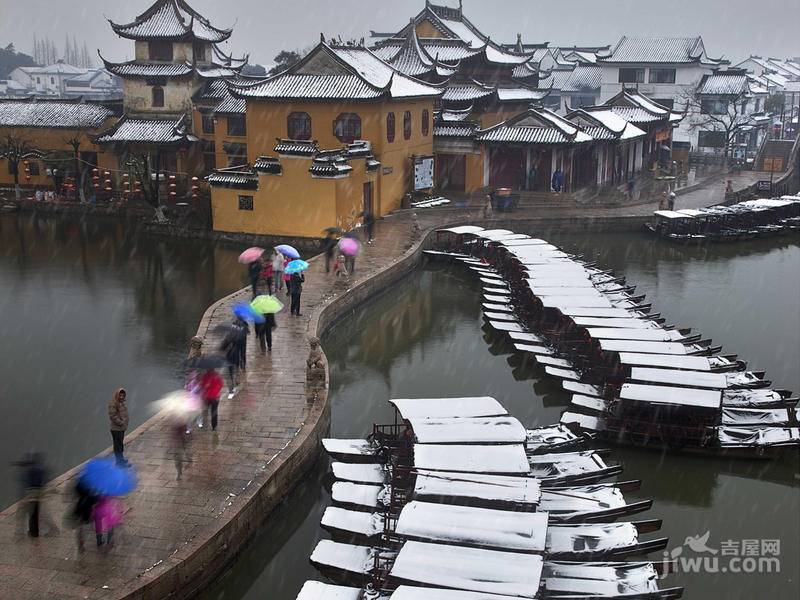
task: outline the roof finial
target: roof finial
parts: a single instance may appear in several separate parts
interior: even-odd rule
[[[325,38],[323,33],[321,31],[320,34],[320,41],[321,43],[325,43]]]
[[[458,7],[459,12],[461,13],[463,9],[463,7],[462,0],[459,0]]]

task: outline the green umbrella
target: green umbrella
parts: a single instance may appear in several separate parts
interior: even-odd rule
[[[262,314],[273,314],[278,312],[284,308],[284,305],[275,296],[269,295],[258,295],[251,303],[251,307],[256,311]]]

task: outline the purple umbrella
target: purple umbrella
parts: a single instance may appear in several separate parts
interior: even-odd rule
[[[355,239],[351,238],[342,238],[338,243],[339,248],[343,254],[350,256],[357,256],[360,250],[360,246],[359,242]]]
[[[286,256],[293,259],[300,259],[300,253],[293,247],[284,243],[283,245],[279,245],[275,247],[277,251]]]

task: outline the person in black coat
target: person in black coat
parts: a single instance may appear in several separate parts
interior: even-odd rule
[[[332,233],[329,233],[323,241],[322,244],[322,249],[324,253],[325,259],[325,269],[326,273],[330,272],[331,263],[334,257],[336,246],[337,248],[337,242],[335,238]]]
[[[301,273],[293,273],[288,282],[288,286],[291,299],[291,307],[290,312],[292,315],[301,316],[300,309],[300,299],[302,291],[302,286],[304,282],[304,275]]]
[[[258,290],[258,283],[262,269],[262,265],[260,260],[252,261],[248,266],[248,273],[252,288],[252,293],[254,299],[257,296]]]
[[[274,314],[270,313],[271,314],[264,314],[263,316],[265,320],[263,323],[255,323],[255,332],[258,339],[262,354],[272,350],[272,330],[277,326]]]
[[[249,330],[246,322],[238,318],[234,321],[219,348],[225,355],[227,361],[230,381],[230,396],[235,392],[236,384],[236,372],[240,370],[244,371],[246,367],[246,343]]]

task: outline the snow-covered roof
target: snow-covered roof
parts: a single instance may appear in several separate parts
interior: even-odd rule
[[[587,328],[590,336],[595,339],[622,339],[646,341],[673,341],[681,339],[682,335],[679,331],[675,330],[640,328],[594,327]]]
[[[631,366],[646,366],[698,371],[712,371],[711,361],[707,357],[667,354],[648,354],[624,351],[619,353],[620,363]]]
[[[561,89],[562,92],[580,92],[595,91],[599,92],[602,73],[602,67],[594,65],[578,64],[569,74],[565,81],[556,89]],[[559,72],[555,70],[554,74]]]
[[[376,551],[367,546],[352,545],[328,540],[321,540],[317,545],[309,558],[312,563],[326,567],[334,568],[357,574],[366,574],[372,570]]]
[[[161,39],[174,40],[192,38],[209,42],[220,42],[229,38],[232,33],[232,29],[219,29],[215,27],[204,17],[198,13],[183,0],[158,0],[145,11],[132,22],[127,24],[119,24],[109,21],[114,31],[122,37],[133,39]]]
[[[111,129],[96,139],[99,144],[123,142],[134,143],[152,143],[173,144],[196,141],[195,137],[188,132],[187,120],[185,116],[176,119],[164,118],[134,118],[126,115],[121,118]]]
[[[499,416],[504,416],[508,414],[506,410],[495,398],[488,397],[430,398],[398,399],[390,399],[389,403],[393,405],[403,419],[422,418],[476,417]]]
[[[30,67],[17,67],[22,71],[30,75],[72,74],[77,75],[85,74],[88,69],[76,67],[62,61],[57,62],[49,65]]]
[[[391,594],[391,600],[518,600],[518,597],[493,594],[489,595],[479,592],[474,592],[462,590],[446,589],[401,585]],[[319,600],[329,600],[327,596],[323,599]],[[336,597],[330,600],[338,600]]]
[[[524,87],[508,88],[498,87],[496,90],[496,97],[499,102],[533,102],[541,100],[548,95],[548,90],[536,90]]]
[[[623,36],[617,44],[606,53],[598,53],[598,62],[613,63],[692,63],[696,62],[716,64],[720,61],[707,58],[702,38],[698,36],[692,37],[633,37]]]
[[[728,386],[726,375],[721,373],[700,372],[659,368],[637,367],[631,367],[631,379],[637,381],[701,388],[720,389],[726,389]]]
[[[296,599],[297,600],[360,600],[362,590],[359,588],[348,587],[324,583],[316,581],[306,581],[302,587]]]
[[[404,506],[397,521],[395,533],[401,537],[453,544],[535,553],[544,551],[547,532],[548,514],[540,512],[521,512],[423,502],[413,500]]]
[[[469,548],[456,546],[410,541],[403,545],[390,572],[391,577],[404,581],[464,590],[529,598],[535,598],[538,592],[543,562],[541,556],[521,553]]]
[[[620,399],[660,404],[666,404],[692,406],[703,408],[720,408],[722,395],[720,391],[712,390],[702,390],[698,389],[625,383],[620,390]]]
[[[578,127],[553,112],[546,109],[531,109],[527,111],[489,128],[477,131],[475,136],[477,140],[487,142],[498,142],[532,144],[559,144],[588,142],[592,139]]]
[[[640,353],[661,354],[684,355],[688,354],[687,347],[680,343],[672,342],[657,342],[626,340],[600,339],[599,342],[602,350],[610,352],[625,352]]]
[[[416,440],[420,443],[523,443],[526,438],[526,432],[523,426],[516,418],[508,416],[499,417],[411,418],[409,420],[413,429]]]
[[[472,445],[442,444],[414,444],[414,467],[418,469],[437,471],[450,471],[472,473],[501,474],[526,474],[530,470],[523,444],[507,445]]]
[[[405,75],[382,60],[371,51],[363,46],[333,46],[321,41],[307,56],[284,72],[255,84],[245,86],[234,83],[230,85],[233,95],[246,97],[272,99],[375,99],[387,96],[393,98],[429,97],[433,98],[442,94],[441,89]]]
[[[704,75],[699,84],[697,90],[697,94],[708,95],[725,95],[736,96],[746,94],[749,90],[748,79],[745,73],[737,70],[736,72],[718,71],[709,75]]]
[[[91,129],[98,128],[109,118],[113,116],[112,111],[103,106],[85,103],[50,101],[37,101],[0,101],[0,127],[17,127]]]
[[[414,488],[414,497],[420,499],[444,499],[449,503],[457,503],[461,500],[477,503],[481,502],[495,504],[499,502],[516,505],[537,505],[541,496],[539,480],[527,477],[448,472],[422,472],[417,475]]]
[[[610,139],[627,140],[645,136],[645,132],[615,113],[613,109],[604,107],[589,107],[574,110],[566,115],[566,119],[582,126],[587,133],[596,139]]]
[[[221,169],[217,169],[204,178],[211,186],[238,189],[248,189],[252,190],[258,188],[258,178],[256,173],[251,169],[245,166],[235,166]]]
[[[494,93],[496,88],[473,80],[468,82],[454,82],[447,85],[442,96],[442,100],[446,102],[469,102],[490,96]]]
[[[393,67],[404,74],[412,76],[418,76],[429,72],[434,69],[435,63],[421,47],[415,29],[411,28],[399,52],[390,57],[385,58],[380,57]]]
[[[143,78],[152,77],[179,77],[193,74],[194,70],[192,66],[185,63],[161,62],[154,62],[138,61],[134,60],[121,63],[113,63],[100,56],[103,61],[105,68],[110,72],[121,77],[139,77]]]

